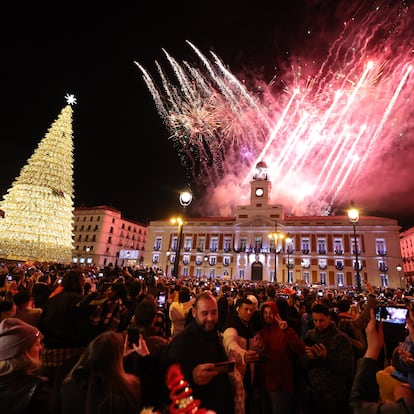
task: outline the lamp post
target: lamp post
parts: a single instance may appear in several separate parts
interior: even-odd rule
[[[285,240],[286,241],[287,259],[287,281],[285,282],[289,283],[290,269],[290,244],[292,243],[292,239],[289,235]]]
[[[276,226],[275,232],[271,233],[268,235],[269,239],[273,242],[274,246],[274,276],[272,282],[278,283],[277,270],[277,257],[278,253],[277,248],[277,243],[279,239],[283,239],[285,237],[284,234],[281,234],[277,232],[277,223]]]
[[[355,259],[356,281],[356,290],[359,294],[362,290],[361,278],[360,271],[359,263],[358,248],[357,243],[356,226],[358,222],[359,218],[359,212],[356,208],[352,207],[348,211],[348,217],[353,226],[354,245],[355,253]]]
[[[178,224],[178,238],[176,248],[176,252],[172,274],[172,276],[176,278],[178,277],[179,263],[183,231],[184,219],[180,217],[172,218],[171,221],[172,224]],[[179,197],[179,201],[181,205],[184,209],[190,205],[192,201],[193,196],[189,191],[185,191],[180,193]]]
[[[398,272],[400,287],[403,288],[404,288],[403,279],[405,278],[401,277],[402,266],[399,263],[396,267],[396,269]]]
[[[168,279],[168,274],[167,270],[168,266],[169,257],[171,253],[169,249],[166,253],[165,269],[164,270],[166,279],[167,277]]]
[[[204,277],[206,280],[207,274],[207,263],[209,259],[208,256],[205,256],[203,260],[204,260]]]

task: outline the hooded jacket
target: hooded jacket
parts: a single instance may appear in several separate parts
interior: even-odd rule
[[[262,361],[258,363],[258,377],[259,385],[269,392],[272,392],[281,389],[288,391],[292,396],[294,392],[294,359],[295,355],[300,355],[305,353],[305,345],[291,326],[283,330],[279,327],[279,323],[275,320],[270,324],[265,324],[263,316],[266,307],[270,307],[274,315],[280,315],[276,303],[268,301],[263,303],[260,307],[260,314],[264,327],[259,333],[263,343],[263,356]]]

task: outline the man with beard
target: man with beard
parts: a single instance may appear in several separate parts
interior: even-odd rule
[[[218,317],[218,310],[216,298],[209,292],[203,292],[197,296],[192,310],[193,318],[189,324],[170,343],[167,349],[166,362],[167,367],[174,363],[178,363],[185,378],[189,383],[193,391],[193,398],[201,401],[200,407],[214,411],[218,414],[234,414],[234,395],[230,380],[231,373],[225,372],[216,368],[215,363],[228,361],[219,330],[217,329]],[[230,369],[235,366],[230,364]]]

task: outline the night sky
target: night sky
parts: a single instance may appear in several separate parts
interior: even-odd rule
[[[138,62],[152,74],[156,72],[154,61],[165,62],[162,47],[179,60],[194,60],[194,54],[185,42],[189,40],[203,52],[215,51],[236,76],[250,74],[269,82],[286,57],[300,50],[303,56],[310,55],[305,39],[308,28],[319,31],[319,41],[313,44],[312,55],[315,59],[326,52],[329,38],[337,34],[340,23],[339,2],[325,0],[280,0],[270,7],[268,1],[246,2],[223,1],[219,2],[160,2],[135,8],[109,7],[54,8],[28,7],[3,8],[0,18],[1,81],[0,164],[0,196],[5,193],[66,103],[64,97],[66,93],[74,94],[79,102],[74,107],[74,162],[75,206],[109,205],[120,210],[125,217],[144,223],[168,217],[179,211],[178,192],[192,184],[188,172],[182,164],[169,136],[169,132],[158,114],[151,96],[134,61]],[[383,213],[395,218],[405,227],[414,224],[411,213],[414,202],[407,203],[407,208],[401,208],[407,193],[414,187],[414,180],[409,173],[407,188],[393,193],[394,199],[384,208],[383,198],[367,207],[363,214],[374,215]]]

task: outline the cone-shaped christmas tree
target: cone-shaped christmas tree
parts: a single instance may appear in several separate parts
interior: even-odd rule
[[[64,263],[70,263],[72,258],[73,191],[73,148],[72,125],[72,106],[67,105],[61,112],[24,167],[7,192],[0,204],[0,208],[4,213],[4,217],[0,217],[0,258],[11,260],[33,260]],[[72,95],[66,95],[69,104],[77,103]]]

